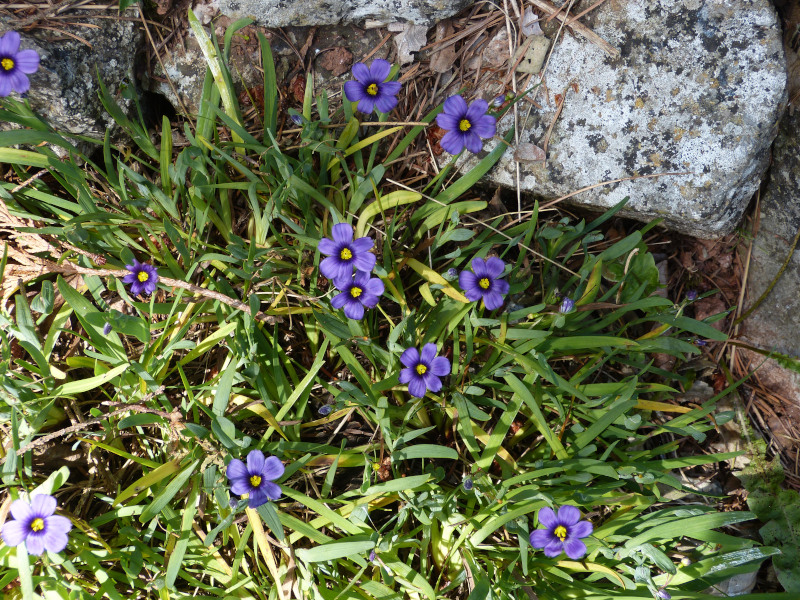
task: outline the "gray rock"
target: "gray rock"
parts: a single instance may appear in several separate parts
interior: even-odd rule
[[[368,19],[386,24],[400,20],[422,25],[430,25],[453,15],[474,2],[473,0],[274,0],[219,0],[220,12],[232,18],[251,16],[261,25],[269,27],[324,25],[359,22]]]
[[[753,244],[747,284],[747,308],[757,301],[772,283],[789,253],[800,226],[800,198],[797,191],[800,187],[800,110],[784,117],[773,148],[773,161],[768,182],[760,202],[759,226]],[[742,324],[741,335],[743,340],[763,349],[800,358],[800,339],[797,335],[800,325],[800,252],[796,248],[787,267],[764,301]],[[782,369],[773,361],[768,361],[759,371],[759,377],[770,374],[770,389],[781,388],[783,397],[800,399],[800,375]],[[750,364],[758,365],[764,357],[753,356]]]
[[[535,92],[541,110],[522,103],[523,126],[519,142],[543,145],[545,133],[556,115],[556,93],[566,97],[550,137],[546,163],[520,165],[522,190],[547,198],[556,198],[608,180],[649,174],[691,171],[690,175],[642,178],[596,188],[579,194],[574,201],[604,210],[628,195],[627,215],[643,221],[663,216],[666,226],[697,237],[712,238],[728,233],[736,226],[768,163],[769,149],[786,102],[786,69],[779,24],[770,0],[739,0],[700,2],[696,0],[632,0],[622,3],[605,2],[586,25],[620,52],[619,58],[612,57],[595,44],[569,34],[558,41],[547,68],[544,87]],[[494,183],[513,188],[516,184],[515,167],[510,151],[489,175]],[[506,132],[513,122],[508,114],[498,128]],[[473,156],[461,165],[467,169],[475,163]]]
[[[139,16],[135,4],[126,14],[131,20],[89,18],[79,13],[75,19],[87,27],[73,27],[71,31],[91,45],[66,37],[58,41],[51,41],[52,33],[45,31],[22,35],[21,48],[33,48],[40,54],[40,69],[30,76],[31,87],[27,95],[32,109],[46,119],[58,131],[102,139],[106,130],[113,127],[113,121],[103,107],[99,99],[98,73],[111,94],[123,107],[128,104],[119,94],[122,85],[133,85],[134,77],[133,68],[135,55],[143,37],[134,19]],[[1,32],[13,27],[13,23],[0,23]]]

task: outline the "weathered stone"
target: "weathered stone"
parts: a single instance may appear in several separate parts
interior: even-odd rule
[[[783,120],[773,148],[773,160],[768,183],[761,197],[759,226],[753,245],[747,285],[747,307],[751,305],[764,293],[778,273],[783,263],[791,251],[791,246],[800,227],[800,138],[800,111],[795,110],[793,115],[788,113]],[[743,324],[742,337],[747,341],[765,350],[772,350],[795,357],[800,356],[800,296],[800,252],[796,248],[787,267],[767,297]]]
[[[260,24],[267,27],[326,25],[342,23],[353,23],[369,19],[386,24],[400,20],[422,25],[430,25],[453,15],[474,2],[474,0],[295,0],[287,2],[286,0],[219,0],[220,12],[232,18],[253,17]]]
[[[134,59],[141,40],[141,33],[134,19],[138,17],[138,8],[134,5],[126,14],[131,20],[90,18],[81,13],[75,14],[75,21],[86,26],[73,28],[75,33],[87,43],[65,36],[57,41],[52,41],[52,33],[44,30],[22,35],[21,48],[34,48],[40,55],[40,69],[29,77],[31,85],[27,97],[33,110],[44,117],[58,131],[102,139],[107,129],[114,129],[114,122],[102,106],[98,96],[98,74],[116,101],[125,108],[129,103],[119,93],[122,85],[134,85]],[[0,34],[13,27],[13,22],[0,22]]]
[[[628,195],[627,215],[644,221],[663,216],[666,226],[699,237],[717,237],[734,229],[768,164],[769,148],[786,101],[786,69],[780,27],[770,0],[736,0],[701,2],[694,0],[634,0],[604,3],[585,24],[620,52],[617,59],[586,39],[567,34],[557,41],[545,74],[545,85],[531,94],[542,108],[522,106],[526,117],[519,141],[544,147],[545,135],[557,113],[557,94],[565,99],[547,144],[547,163],[520,165],[520,189],[549,199],[609,180],[662,173],[692,172],[688,174],[632,179],[582,192],[573,201],[606,209]],[[510,151],[489,175],[493,183],[516,187],[515,165]],[[499,125],[499,133],[507,132],[514,120],[510,114]],[[468,157],[461,165],[465,170],[475,164],[476,157]],[[496,139],[485,147],[490,149],[500,142]]]

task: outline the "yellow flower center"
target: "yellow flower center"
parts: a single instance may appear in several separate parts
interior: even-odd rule
[[[555,528],[554,533],[554,534],[559,540],[563,542],[566,539],[567,535],[567,529],[562,525],[560,525]]]
[[[345,247],[340,252],[340,259],[343,260],[348,260],[352,259],[353,255],[351,250],[349,248]]]
[[[32,521],[30,526],[31,530],[37,532],[43,530],[45,525],[44,520],[41,518],[37,518]]]
[[[351,297],[355,299],[356,298],[357,298],[361,295],[363,290],[360,288],[355,286],[351,288],[350,293]]]
[[[256,475],[252,475],[249,479],[250,484],[254,487],[258,487],[263,479],[260,476]]]
[[[481,278],[478,283],[478,284],[483,290],[489,289],[490,285],[490,282],[488,278]]]
[[[9,71],[13,69],[15,65],[14,60],[10,58],[7,57],[0,60],[0,64],[4,70]]]
[[[376,83],[372,83],[367,86],[366,90],[368,94],[372,96],[376,96],[378,93],[378,87]]]
[[[422,364],[418,364],[416,367],[416,371],[419,375],[423,375],[427,372],[427,368],[426,366]]]
[[[465,118],[466,119],[462,119],[459,123],[459,127],[460,131],[464,132],[468,131],[471,127],[471,125],[470,121]]]
[[[149,274],[145,271],[140,271],[137,275],[137,277],[138,281],[143,283],[149,280]]]

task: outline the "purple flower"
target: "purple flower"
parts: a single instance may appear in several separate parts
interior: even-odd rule
[[[339,281],[336,285],[342,292],[331,299],[331,304],[336,310],[343,307],[345,316],[357,320],[363,319],[365,308],[371,308],[377,305],[379,298],[385,290],[383,282],[377,278],[371,278],[369,272],[357,271],[353,279],[349,281]]]
[[[112,330],[112,326],[111,323],[106,322],[108,323],[105,323],[102,330],[104,336],[105,335],[109,335]]]
[[[474,488],[474,483],[472,479],[468,477],[463,481],[463,487],[465,491],[470,491]]]
[[[320,262],[320,272],[326,277],[333,280],[337,288],[344,289],[337,283],[337,279],[347,283],[351,280],[354,266],[357,271],[370,273],[376,264],[376,256],[368,251],[374,246],[374,241],[368,237],[363,237],[353,240],[354,229],[351,225],[343,223],[332,226],[332,239],[324,238],[319,242],[318,247],[322,254],[329,256]]]
[[[144,294],[149,295],[155,291],[157,282],[159,278],[155,267],[145,263],[139,263],[135,258],[132,265],[126,265],[126,269],[131,272],[122,279],[123,283],[131,285],[131,293],[134,295]]]
[[[37,52],[31,49],[19,50],[20,36],[16,31],[9,31],[4,35],[0,37],[0,97],[6,97],[13,91],[23,94],[29,90],[30,84],[27,75],[33,73],[38,69],[40,58]]]
[[[546,507],[541,508],[538,513],[538,521],[546,529],[538,529],[530,533],[530,542],[533,547],[539,549],[543,548],[547,557],[553,558],[559,556],[563,550],[569,558],[576,560],[584,556],[588,550],[581,539],[591,535],[594,526],[588,521],[580,521],[581,513],[575,506],[565,505],[559,508],[557,517],[552,508]]]
[[[20,499],[14,501],[11,505],[10,511],[15,520],[5,523],[2,532],[3,541],[9,546],[17,546],[25,542],[28,553],[35,555],[41,555],[44,550],[55,553],[63,551],[68,543],[68,534],[72,527],[70,520],[64,516],[54,515],[57,503],[54,496],[43,494],[37,494],[32,497],[30,504]]]
[[[231,492],[236,495],[241,496],[248,493],[249,507],[256,508],[271,500],[277,500],[281,495],[280,487],[272,482],[284,475],[284,467],[281,461],[276,456],[271,456],[265,459],[264,454],[259,450],[252,450],[247,457],[247,464],[238,459],[232,459],[228,465],[226,474],[231,483]]]
[[[450,374],[450,363],[448,359],[437,355],[436,345],[432,342],[423,346],[421,353],[414,347],[407,348],[400,357],[400,361],[406,368],[402,369],[399,376],[399,383],[408,384],[408,391],[413,397],[423,398],[427,390],[437,392],[443,387],[440,378]]]
[[[440,141],[441,147],[450,154],[458,154],[465,146],[470,152],[477,153],[482,149],[481,139],[493,138],[496,132],[496,120],[494,116],[487,115],[488,105],[486,101],[477,98],[469,107],[465,101],[459,94],[446,99],[444,103],[443,112],[437,115],[436,120],[438,126],[447,131]]]
[[[671,600],[671,597],[672,598],[670,593],[663,589],[659,589],[656,594],[659,599],[664,600]]]
[[[505,267],[504,261],[496,257],[490,257],[485,261],[480,258],[474,258],[471,263],[473,272],[463,270],[459,276],[459,284],[464,291],[467,298],[471,301],[478,301],[482,298],[487,309],[492,310],[500,308],[503,303],[503,296],[509,292],[509,284],[504,280],[499,278]]]
[[[369,68],[363,63],[353,64],[352,71],[356,81],[349,81],[344,84],[344,91],[348,100],[352,102],[358,101],[357,111],[367,114],[372,113],[376,105],[379,112],[388,113],[396,106],[398,101],[396,97],[401,88],[401,83],[393,81],[387,81],[391,68],[390,62],[382,59],[374,59]]]
[[[688,291],[686,295],[686,299],[691,302],[692,301],[696,300],[698,296],[698,291],[693,289]]]
[[[565,314],[571,312],[574,308],[575,304],[573,300],[568,297],[564,297],[564,298],[559,308],[560,312]]]

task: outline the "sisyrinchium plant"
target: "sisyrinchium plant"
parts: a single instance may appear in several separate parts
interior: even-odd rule
[[[261,37],[265,98],[258,122],[244,123],[226,65],[231,37],[250,20],[235,22],[220,49],[189,12],[189,21],[209,62],[200,113],[183,128],[188,144],[175,147],[168,119],[154,134],[118,106],[101,84],[104,105],[137,149],[130,153],[107,137],[94,141],[98,153],[84,152],[13,96],[0,103],[0,117],[25,128],[0,134],[0,158],[15,175],[0,184],[0,197],[19,232],[48,242],[27,258],[41,268],[25,277],[0,312],[0,412],[3,416],[3,481],[14,519],[5,523],[0,551],[0,585],[26,598],[414,598],[578,599],[697,598],[732,574],[752,571],[778,551],[740,533],[749,512],[722,512],[679,477],[680,470],[731,458],[735,455],[674,455],[683,438],[700,439],[724,417],[708,418],[722,393],[696,408],[672,401],[693,375],[655,367],[655,353],[684,361],[700,352],[693,339],[724,340],[710,324],[685,317],[682,306],[658,295],[658,270],[639,230],[613,242],[600,229],[622,205],[591,222],[546,219],[534,206],[527,218],[508,225],[485,212],[487,201],[464,196],[502,155],[514,132],[498,138],[495,121],[511,103],[489,103],[466,91],[439,98],[422,122],[445,128],[444,151],[482,153],[475,169],[455,175],[452,160],[433,180],[407,184],[391,178],[393,166],[420,141],[424,125],[364,127],[348,101],[338,108],[308,80],[297,141],[280,136],[276,78],[269,44]],[[357,66],[344,94],[363,113],[397,110],[397,69],[378,59]],[[14,255],[5,250],[3,270],[14,274]],[[58,453],[68,450],[78,457],[64,465]],[[780,597],[753,593],[752,600]]]

